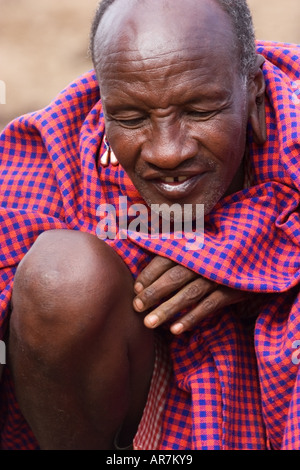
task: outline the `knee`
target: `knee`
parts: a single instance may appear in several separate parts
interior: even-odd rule
[[[132,300],[133,292],[133,282],[129,271],[123,262],[113,250],[102,241],[92,235],[80,232],[61,230],[47,231],[40,235],[32,247],[19,265],[15,276],[12,303],[13,310],[11,320],[12,326],[18,334],[36,341],[45,341],[45,335],[55,337],[55,341],[66,342],[66,338],[73,338],[77,340],[80,335],[84,338],[84,333],[88,334],[105,322],[108,315],[115,309],[117,303],[126,302],[129,306]]]

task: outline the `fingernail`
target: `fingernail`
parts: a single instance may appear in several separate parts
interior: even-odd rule
[[[144,304],[141,299],[138,299],[138,298],[134,300],[134,304],[137,309],[139,310],[143,310],[144,306]]]
[[[159,318],[155,315],[148,315],[145,319],[146,324],[148,324],[148,326],[154,327],[158,322]]]
[[[183,330],[183,325],[180,323],[178,323],[174,325],[171,328],[171,332],[174,334],[180,334]]]
[[[136,293],[140,293],[144,288],[145,287],[141,284],[143,283],[138,282],[134,285],[134,289]]]

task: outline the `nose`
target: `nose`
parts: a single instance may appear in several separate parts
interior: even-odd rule
[[[195,139],[191,138],[181,125],[180,122],[174,122],[172,123],[163,123],[157,124],[153,127],[151,135],[144,144],[142,150],[142,159],[148,163],[162,169],[175,169],[180,165],[196,156],[198,149],[197,143]]]

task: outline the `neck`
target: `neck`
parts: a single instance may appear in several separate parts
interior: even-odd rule
[[[244,188],[245,174],[245,156],[236,174],[227,191],[226,192],[225,196],[232,194],[241,190]]]

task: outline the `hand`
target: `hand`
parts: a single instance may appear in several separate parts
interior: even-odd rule
[[[197,325],[201,320],[223,307],[240,302],[248,296],[248,293],[232,289],[228,287],[219,285],[202,277],[198,274],[166,258],[156,256],[141,273],[136,280],[134,287],[136,295],[133,304],[136,311],[141,312],[145,312],[155,305],[160,304],[145,316],[144,323],[149,328],[155,328],[169,320],[181,311],[190,308],[190,310],[179,319],[172,324],[170,330],[174,334],[178,334],[191,329]]]

